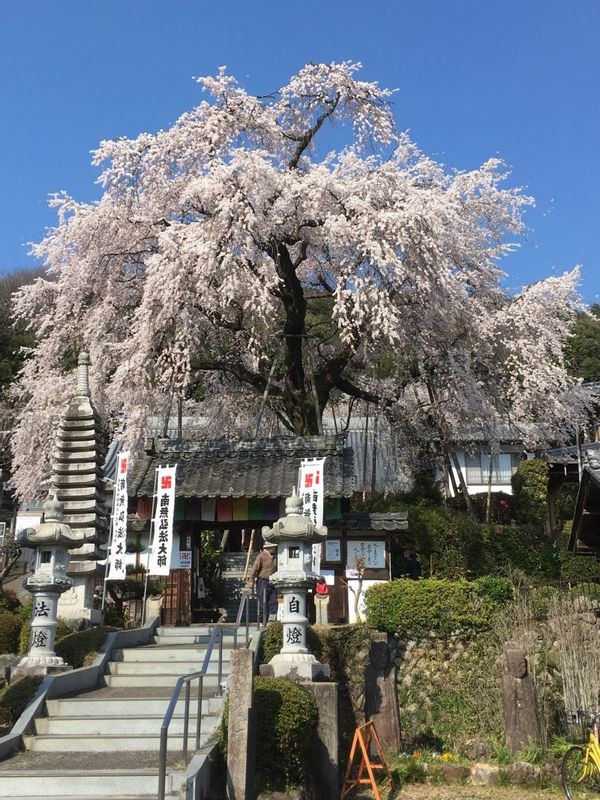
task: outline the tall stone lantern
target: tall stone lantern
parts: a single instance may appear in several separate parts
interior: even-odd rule
[[[317,661],[306,646],[306,636],[308,621],[306,613],[307,590],[318,582],[319,576],[312,572],[312,545],[324,541],[327,536],[327,527],[316,527],[310,518],[302,515],[301,501],[294,490],[286,502],[286,516],[278,520],[272,528],[264,527],[262,533],[265,541],[278,545],[278,569],[269,579],[283,595],[283,644],[281,652],[273,657],[265,671],[275,676],[301,681],[324,680],[329,678],[329,667]]]
[[[17,541],[24,546],[35,549],[35,571],[23,584],[26,589],[31,592],[33,599],[30,645],[28,654],[18,662],[14,671],[17,675],[32,674],[43,674],[69,669],[64,660],[55,654],[54,645],[57,622],[57,609],[59,596],[72,587],[72,579],[66,574],[70,559],[69,550],[81,547],[84,543],[84,532],[74,532],[63,520],[64,506],[55,496],[50,498],[44,504],[42,522],[37,528],[28,528],[17,534]]]

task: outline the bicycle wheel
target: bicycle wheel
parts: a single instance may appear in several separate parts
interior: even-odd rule
[[[600,796],[600,773],[594,762],[590,761],[585,766],[585,749],[580,746],[573,746],[565,752],[562,762],[562,785],[568,800],[586,800]]]

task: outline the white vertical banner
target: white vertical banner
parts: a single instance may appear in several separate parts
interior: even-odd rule
[[[298,493],[302,503],[302,512],[304,516],[310,517],[315,524],[319,527],[323,525],[324,505],[324,466],[325,458],[319,459],[302,459],[299,471],[298,488]],[[320,562],[321,544],[315,544],[312,549],[312,568],[314,573],[319,574],[320,570]]]
[[[173,545],[173,526],[175,499],[176,475],[177,465],[170,467],[159,467],[157,471],[157,485],[154,516],[153,521],[153,536],[148,571],[152,575],[169,575]]]
[[[128,498],[127,485],[127,476],[129,457],[129,451],[121,451],[118,456],[112,514],[112,537],[109,555],[109,567],[107,580],[124,580],[126,576],[126,568],[124,556],[126,551]]]

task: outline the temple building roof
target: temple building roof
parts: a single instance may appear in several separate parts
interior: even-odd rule
[[[178,464],[176,487],[176,496],[191,498],[287,497],[297,482],[300,461],[305,458],[325,458],[325,495],[330,498],[350,497],[354,491],[354,469],[352,449],[346,446],[346,437],[342,434],[331,436],[295,437],[276,437],[271,439],[183,441],[163,439],[152,439],[147,448],[147,453],[134,464],[129,477],[129,491],[132,496],[149,496],[153,494],[155,470],[159,465]]]
[[[408,530],[408,512],[373,512],[367,513],[355,512],[351,512],[342,515],[339,519],[327,521],[327,527],[331,530],[341,530],[339,529],[366,531],[377,531],[394,532]]]

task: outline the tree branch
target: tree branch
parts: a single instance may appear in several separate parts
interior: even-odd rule
[[[309,147],[312,140],[322,126],[326,119],[330,117],[334,112],[340,100],[339,92],[329,104],[329,108],[320,115],[314,125],[309,129],[297,140],[299,143],[288,165],[288,169],[296,169],[303,152]],[[288,135],[287,138],[293,138]]]

